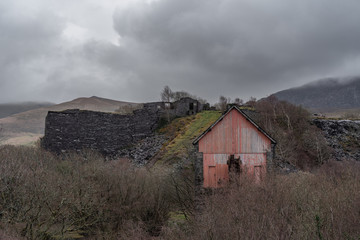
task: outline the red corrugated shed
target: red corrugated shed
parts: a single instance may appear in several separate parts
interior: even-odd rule
[[[245,168],[248,174],[254,176],[257,182],[266,174],[267,168],[267,161],[273,156],[273,152],[276,141],[272,138],[263,130],[240,109],[235,106],[231,108],[201,135],[193,143],[198,145],[198,150],[202,155],[202,177],[203,187],[219,187],[229,180],[229,171],[243,172]]]

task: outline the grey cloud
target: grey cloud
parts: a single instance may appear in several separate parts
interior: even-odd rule
[[[162,68],[164,62],[170,62],[174,64],[174,68],[183,69],[182,62],[191,63],[197,70],[189,72],[189,76],[194,81],[184,85],[188,89],[194,89],[205,94],[201,90],[204,84],[209,84],[217,87],[213,88],[209,95],[215,94],[219,95],[219,88],[234,96],[241,95],[249,98],[249,92],[254,95],[268,94],[281,88],[282,84],[300,84],[312,77],[323,77],[341,70],[344,62],[360,55],[360,30],[357,26],[360,21],[360,16],[358,12],[360,5],[358,1],[347,0],[343,1],[307,0],[297,1],[279,0],[271,1],[227,0],[179,0],[169,1],[161,0],[150,6],[144,5],[129,13],[117,12],[114,18],[114,25],[119,34],[128,41],[135,42],[142,47],[146,46],[153,56],[158,56],[158,60],[152,63],[154,68]]]
[[[16,101],[19,97],[29,95],[29,90],[31,91],[37,85],[38,77],[45,66],[40,64],[57,48],[56,42],[60,35],[62,27],[60,19],[51,16],[46,12],[41,11],[34,15],[25,16],[20,14],[16,7],[10,4],[0,4],[0,29],[1,33],[0,38],[0,86],[1,92],[0,97],[0,101]]]
[[[95,95],[116,99],[141,102],[157,100],[164,85],[168,85],[175,90],[185,90],[214,102],[222,95],[247,99],[251,96],[262,97],[279,90],[299,85],[323,77],[354,75],[360,75],[360,29],[357,25],[360,21],[360,2],[356,0],[330,1],[326,0],[255,0],[158,0],[149,4],[137,0],[126,9],[121,8],[114,12],[113,19],[114,30],[119,34],[119,45],[97,39],[89,39],[80,43],[69,42],[63,39],[62,34],[71,14],[79,13],[84,14],[78,21],[88,28],[97,23],[94,29],[100,29],[105,20],[97,18],[95,8],[89,7],[82,11],[82,5],[91,3],[84,1],[80,3],[67,1],[63,9],[61,3],[49,7],[48,1],[32,0],[37,11],[28,13],[17,8],[24,3],[16,0],[0,3],[0,102],[10,101],[33,100],[63,101],[78,97]],[[57,13],[57,8],[61,12],[66,12],[65,17]],[[111,36],[109,32],[104,30],[104,34]],[[104,16],[106,10],[99,15]]]

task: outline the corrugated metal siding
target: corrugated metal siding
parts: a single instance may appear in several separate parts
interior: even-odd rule
[[[204,186],[207,187],[216,187],[220,186],[223,182],[227,182],[228,180],[228,166],[227,164],[228,154],[204,154],[203,157],[203,164],[204,182]]]
[[[204,183],[204,187],[218,187],[220,186],[229,180],[229,175],[227,162],[231,154],[203,154],[203,163]],[[249,176],[254,175],[254,167],[262,167],[261,174],[264,175],[266,174],[266,153],[255,153],[251,154],[247,153],[248,154],[234,154],[234,158],[240,158],[242,165],[243,170],[246,170]]]
[[[242,164],[242,168],[246,170],[247,173],[259,179],[259,174],[264,175],[266,172],[266,152],[270,150],[271,146],[271,141],[242,115],[238,111],[234,109],[217,124],[199,141],[199,152],[203,152],[203,163],[204,187],[219,187],[228,181],[229,177],[227,162],[231,154],[236,158],[240,158]],[[255,167],[258,167],[256,172],[254,171]]]
[[[252,124],[248,121],[235,109],[232,111],[199,141],[199,152],[208,153],[212,153],[216,154],[223,153],[231,154],[240,153],[264,153],[270,149],[271,144],[270,140],[262,133]]]

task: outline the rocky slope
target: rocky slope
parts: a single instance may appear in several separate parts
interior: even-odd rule
[[[342,120],[332,120],[320,119],[316,119],[312,122],[323,131],[325,135],[327,141],[330,147],[334,149],[334,156],[336,160],[348,160],[348,159],[360,161],[360,121]]]
[[[124,149],[120,151],[119,152],[117,156],[120,158],[126,158],[130,159],[133,164],[137,166],[143,166],[147,164],[160,150],[163,146],[164,143],[168,140],[166,136],[162,135],[155,134],[153,135],[148,137],[140,141],[134,145],[128,148]]]

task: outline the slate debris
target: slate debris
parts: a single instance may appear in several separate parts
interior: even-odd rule
[[[360,121],[344,120],[334,120],[318,119],[314,119],[313,123],[324,132],[325,137],[329,146],[334,149],[334,158],[339,161],[342,160],[347,160],[347,159],[360,161]]]
[[[167,140],[166,136],[160,135],[153,135],[145,138],[141,140],[137,143],[127,148],[123,149],[118,152],[117,157],[122,158],[127,158],[131,159],[132,163],[137,166],[143,166],[145,165],[159,152],[163,145]]]

